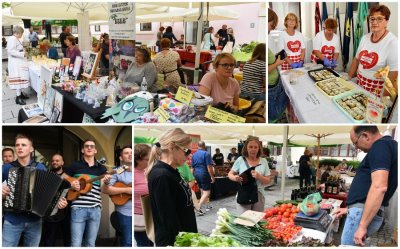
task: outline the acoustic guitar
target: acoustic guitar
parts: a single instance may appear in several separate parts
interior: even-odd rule
[[[108,174],[111,175],[116,174],[120,174],[129,168],[128,166],[123,166],[106,173],[97,177],[91,178],[89,175],[85,174],[80,175],[78,178],[68,177],[66,177],[66,180],[71,183],[76,180],[78,180],[80,185],[80,189],[79,191],[73,190],[75,189],[70,188],[67,195],[67,200],[70,201],[76,200],[80,195],[88,193],[91,190],[93,182],[99,180],[103,178]]]
[[[132,200],[132,194],[122,193],[114,195],[110,195],[110,197],[112,201],[115,205],[123,205],[129,201],[131,198]],[[132,185],[133,184],[129,184],[127,185],[121,182],[117,182],[112,186],[118,188],[127,187],[131,187]]]

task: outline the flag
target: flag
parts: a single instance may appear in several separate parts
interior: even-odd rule
[[[341,35],[342,31],[341,30],[340,19],[339,8],[339,4],[336,4],[336,18],[338,25],[339,33],[338,35],[340,39],[340,42],[341,50],[343,50],[342,38]]]
[[[326,2],[323,2],[322,5],[322,22],[324,22],[328,17],[327,6]]]
[[[320,30],[320,25],[322,24],[321,21],[321,17],[320,13],[319,2],[316,2],[315,13],[315,34],[317,34]]]
[[[349,1],[346,5],[345,24],[343,38],[343,46],[342,53],[343,59],[342,57],[343,63],[343,68],[346,69],[347,64],[349,61],[350,46],[351,34],[351,28],[353,20],[353,7],[352,9],[353,3]]]
[[[354,47],[353,56],[355,56],[356,55],[359,43],[360,43],[361,38],[364,34],[364,23],[368,15],[368,4],[365,2],[359,2],[358,5],[358,10],[355,28],[355,32],[353,40],[353,49]]]

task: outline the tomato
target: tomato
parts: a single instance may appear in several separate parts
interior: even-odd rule
[[[279,210],[278,215],[282,215],[283,213],[284,212],[280,211]]]
[[[287,204],[282,204],[280,207],[284,209],[288,208],[287,207]]]
[[[290,216],[290,218],[294,219],[297,215],[294,213],[293,212]]]
[[[289,219],[287,218],[283,218],[282,221],[283,222],[285,223],[289,221]]]
[[[290,213],[288,212],[286,212],[282,215],[286,218],[290,217]]]
[[[277,207],[276,206],[273,210],[274,214],[278,214],[278,213],[280,209]]]
[[[277,216],[277,221],[281,221],[282,219],[282,215],[281,214]]]
[[[266,218],[267,216],[267,218],[272,216],[273,215],[272,211],[267,211],[265,215]]]
[[[292,203],[288,203],[287,206],[289,208],[290,208],[294,205]]]

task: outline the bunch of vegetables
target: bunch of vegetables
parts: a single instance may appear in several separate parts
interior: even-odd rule
[[[303,237],[301,241],[296,242],[292,243],[289,243],[288,247],[323,247],[326,245],[319,240],[320,239],[315,239],[308,237]]]
[[[227,236],[209,237],[196,233],[180,232],[177,236],[174,245],[176,247],[239,247],[241,246],[238,242]]]
[[[290,240],[294,238],[300,231],[303,228],[295,225],[294,220],[297,214],[300,210],[291,203],[286,204],[282,204],[282,205],[266,209],[264,218],[268,224],[264,228],[270,229],[275,239],[281,239],[286,243]]]
[[[255,41],[251,41],[250,44],[244,45],[246,44],[242,45],[242,46],[240,50],[242,51],[240,52],[251,53],[252,53],[257,45],[259,43]]]
[[[263,220],[253,226],[245,226],[235,223],[234,219],[238,217],[228,213],[227,209],[223,208],[217,212],[218,216],[216,223],[216,228],[212,230],[211,236],[225,236],[229,237],[238,242],[242,245],[247,247],[260,246],[264,245],[266,241],[273,238],[273,237],[270,231],[264,228],[266,224]]]

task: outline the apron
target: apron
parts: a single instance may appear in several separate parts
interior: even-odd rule
[[[291,63],[296,63],[300,62],[300,55],[292,56],[288,56],[290,55],[286,56],[293,62]],[[289,65],[287,62],[284,62],[281,66],[281,70],[287,70],[291,69],[290,63]]]
[[[359,72],[357,74],[357,84],[362,87],[369,92],[370,92],[379,98],[380,97],[383,90],[384,82],[384,80],[382,79],[372,78],[374,79],[368,78],[366,77]],[[379,91],[376,90],[379,89]]]
[[[320,52],[323,54],[324,58],[326,58],[331,61],[332,61],[334,54],[334,50],[335,50],[334,46],[329,46],[323,45]],[[313,54],[311,54],[311,61],[316,63],[319,58]]]
[[[9,88],[15,90],[28,88],[30,84],[29,79],[29,71],[27,61],[23,58],[15,57],[9,54],[8,63],[9,78],[8,82]],[[16,50],[19,51],[23,50],[23,46],[19,40],[16,41],[18,41],[14,49],[12,50]]]

